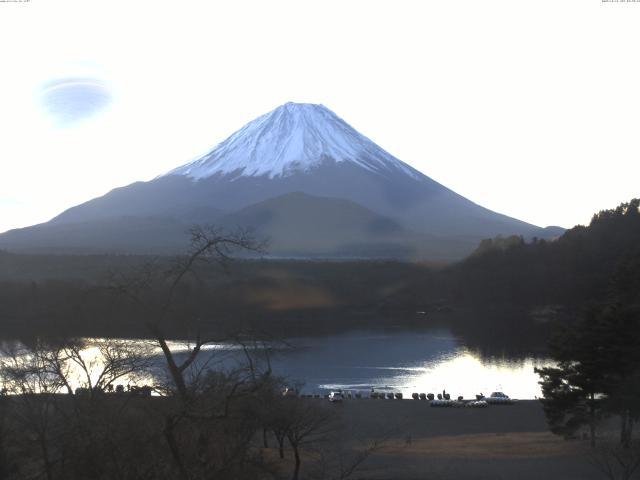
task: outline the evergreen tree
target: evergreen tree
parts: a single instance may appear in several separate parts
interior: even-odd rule
[[[551,352],[554,359],[558,361],[558,367],[538,369],[544,397],[542,401],[550,428],[555,433],[572,437],[581,426],[589,425],[591,444],[595,445],[597,423],[604,416],[616,414],[621,417],[621,443],[629,446],[634,423],[640,418],[640,348],[640,316],[637,307],[615,304],[610,306],[591,309],[581,322],[563,330],[552,343]]]

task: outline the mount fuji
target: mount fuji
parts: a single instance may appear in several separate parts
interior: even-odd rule
[[[390,155],[354,129],[323,105],[299,104],[290,102],[252,121],[220,144],[208,154],[197,160],[172,170],[166,175],[182,175],[195,179],[208,178],[218,174],[223,175],[236,174],[242,176],[258,177],[265,176],[271,179],[278,177],[288,177],[300,172],[309,172],[327,162],[350,163],[368,171],[381,174],[398,171],[419,179],[420,173]]]
[[[498,235],[515,235],[547,237],[556,235],[562,230],[556,227],[544,229],[486,209],[464,198],[396,158],[359,133],[330,110],[322,105],[287,103],[245,125],[201,158],[176,168],[148,182],[138,182],[111,191],[103,196],[66,210],[47,223],[0,234],[0,248],[25,252],[110,253],[172,253],[183,251],[188,241],[185,231],[194,223],[213,223],[230,228],[240,226],[255,229],[256,235],[270,238],[270,251],[273,255],[297,257],[361,257],[457,259],[471,252],[481,239]]]

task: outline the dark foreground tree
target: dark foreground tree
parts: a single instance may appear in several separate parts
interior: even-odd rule
[[[5,428],[12,441],[7,443],[7,456],[14,466],[7,478],[45,478],[49,480],[65,478],[132,478],[152,466],[143,460],[156,447],[153,436],[148,434],[149,423],[141,420],[147,404],[133,401],[128,395],[107,394],[114,382],[133,379],[149,365],[149,359],[135,343],[119,340],[97,340],[92,342],[76,340],[57,341],[37,339],[28,343],[9,344],[1,356],[0,375],[6,394],[1,398],[6,416]]]
[[[640,440],[636,440],[631,442],[626,446],[621,445],[616,439],[605,439],[601,440],[597,447],[590,452],[589,457],[589,461],[607,480],[630,480],[637,477],[635,475],[640,469]]]
[[[4,358],[1,374],[4,385],[13,393],[2,406],[7,427],[0,430],[0,455],[6,438],[12,438],[7,456],[15,459],[16,471],[5,468],[7,478],[19,480],[156,479],[176,480],[233,479],[275,479],[279,470],[264,450],[265,429],[275,429],[274,418],[282,422],[283,448],[292,449],[294,478],[299,478],[302,462],[331,465],[320,478],[348,478],[368,456],[356,450],[353,461],[341,454],[339,462],[326,462],[330,450],[318,448],[333,425],[330,406],[312,400],[283,398],[280,392],[281,381],[272,374],[269,357],[273,339],[265,343],[257,334],[237,328],[223,336],[205,301],[213,288],[211,262],[226,267],[234,248],[257,248],[253,240],[243,234],[229,236],[214,229],[194,229],[192,251],[166,268],[167,261],[152,263],[128,275],[116,275],[106,291],[117,294],[112,299],[135,307],[135,317],[155,340],[154,351],[140,352],[120,341],[66,342],[41,341],[19,345]],[[153,397],[110,387],[134,375],[154,380],[154,390],[162,395]],[[216,343],[233,343],[237,353],[232,362],[219,361]],[[166,366],[166,375],[159,374],[157,359],[153,365],[148,360],[156,354]],[[177,326],[182,328],[184,341],[169,341]]]
[[[603,418],[612,415],[619,415],[621,419],[620,441],[623,446],[630,446],[633,426],[640,416],[640,403],[638,399],[640,372],[640,351],[637,347],[640,341],[640,316],[636,308],[617,304],[592,309],[583,320],[563,330],[551,344],[552,357],[559,362],[557,367],[536,369],[540,376],[544,398],[542,402],[551,430],[568,437],[573,436],[584,424],[589,426],[591,445],[595,447],[597,423]]]

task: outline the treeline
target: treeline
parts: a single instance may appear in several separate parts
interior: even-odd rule
[[[400,322],[420,321],[415,312],[427,308],[422,291],[427,283],[437,284],[434,271],[423,265],[389,261],[361,262],[236,260],[230,262],[225,270],[215,263],[197,265],[197,275],[182,283],[174,312],[175,323],[166,327],[171,336],[184,337],[193,334],[180,320],[180,312],[197,310],[201,319],[222,332],[235,328],[267,330],[276,335],[284,333],[299,335],[334,332],[352,328],[363,328]],[[5,262],[13,271],[22,270],[19,280],[5,278],[0,280],[0,322],[4,336],[22,336],[32,331],[41,334],[62,332],[71,336],[143,336],[145,332],[135,318],[140,314],[116,294],[115,285],[125,277],[145,276],[150,269],[168,270],[179,258],[115,257],[112,265],[103,257],[85,256],[84,264],[75,257],[41,257],[46,268],[38,269],[34,257],[5,255]]]
[[[618,276],[629,275],[636,278],[640,261],[640,224],[639,199],[634,199],[613,209],[601,211],[593,216],[589,226],[576,226],[554,241],[537,240],[526,242],[520,237],[501,238],[484,241],[474,254],[448,271],[452,298],[461,303],[476,304],[516,304],[528,307],[548,305],[563,305],[577,308],[587,303],[604,299],[609,295],[613,279]]]
[[[584,298],[582,312],[571,321],[563,324],[557,328],[550,344],[550,354],[558,366],[539,369],[544,397],[543,403],[549,426],[553,432],[569,438],[583,436],[590,439],[596,463],[609,478],[632,478],[640,464],[640,441],[634,433],[640,420],[640,291],[640,252],[639,248],[640,218],[638,199],[614,209],[601,212],[594,217],[589,229],[582,229],[572,232],[565,241],[580,247],[580,264],[574,271],[589,267],[591,274],[583,292],[593,295],[588,299]]]
[[[520,237],[497,238],[483,241],[475,253],[464,261],[442,272],[449,285],[452,302],[478,309],[493,308],[499,311],[521,310],[530,321],[520,321],[521,328],[528,323],[545,325],[550,338],[548,353],[558,365],[537,370],[544,397],[542,401],[550,430],[565,437],[590,439],[592,463],[608,478],[633,478],[640,467],[640,441],[637,435],[637,425],[640,420],[640,272],[640,199],[634,199],[615,208],[596,213],[588,226],[577,226],[552,242],[535,239],[527,243]],[[491,336],[499,330],[492,323]]]
[[[634,199],[613,209],[604,210],[594,215],[588,226],[577,226],[553,241],[537,239],[527,242],[521,237],[500,237],[483,241],[472,255],[463,261],[443,269],[435,274],[446,302],[455,308],[449,320],[455,331],[471,347],[489,356],[510,349],[522,353],[549,353],[547,347],[549,340],[556,330],[583,318],[588,311],[610,302],[614,296],[623,297],[626,305],[634,305],[640,293],[640,200]],[[430,288],[424,287],[425,297]]]
[[[241,326],[246,330],[259,329],[276,334],[303,335],[399,324],[409,327],[422,327],[445,323],[479,346],[485,343],[515,344],[513,338],[525,338],[530,343],[544,344],[554,319],[575,317],[589,303],[596,303],[607,296],[614,277],[629,277],[628,284],[634,285],[640,262],[640,218],[637,199],[613,209],[600,212],[594,216],[589,226],[576,226],[554,241],[536,240],[525,242],[520,236],[484,240],[475,253],[464,261],[450,266],[389,261],[362,261],[234,260],[226,271],[215,264],[198,265],[198,274],[180,287],[181,308],[198,311],[199,318],[222,331]],[[144,275],[150,268],[169,269],[180,257],[110,256],[23,256],[0,252],[0,322],[5,336],[65,331],[70,336],[144,336],[130,303],[114,298],[113,281],[124,275]],[[173,325],[165,326],[172,337],[191,336],[192,330],[181,322],[177,307]]]

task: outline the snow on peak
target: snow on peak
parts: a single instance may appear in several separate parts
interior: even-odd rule
[[[367,170],[382,174],[390,170],[400,170],[417,179],[421,174],[388,153],[358,132],[323,105],[288,102],[248,123],[214,148],[211,152],[189,163],[170,171],[165,175],[183,175],[197,180],[219,174],[224,175],[253,176],[284,177],[300,172],[308,172],[325,161],[352,162]]]

